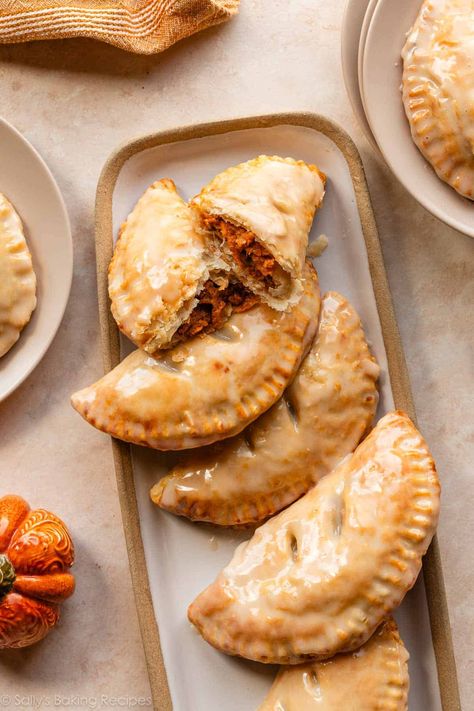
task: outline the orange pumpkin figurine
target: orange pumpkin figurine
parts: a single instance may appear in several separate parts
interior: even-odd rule
[[[67,528],[59,518],[43,509],[31,510],[26,501],[16,495],[8,495],[0,498],[0,649],[28,646],[42,639],[56,624],[59,618],[59,603],[71,595],[75,589],[74,577],[68,570],[74,561],[74,548]]]

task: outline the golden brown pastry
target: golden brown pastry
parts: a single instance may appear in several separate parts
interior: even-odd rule
[[[327,661],[319,662],[312,662],[292,667],[282,667],[268,695],[257,711],[407,711],[409,686],[408,663],[409,655],[399,635],[397,626],[393,618],[389,618],[360,649],[351,653],[337,655]]]
[[[29,321],[36,306],[36,278],[30,253],[26,241],[21,220],[13,206],[4,195],[0,194],[0,357],[6,354],[17,341],[22,330]]]
[[[140,350],[135,351],[95,384],[73,395],[71,404],[87,421],[99,429],[119,439],[163,450],[197,447],[234,435],[274,404],[293,377],[316,332],[320,304],[319,287],[315,269],[308,263],[305,272],[305,291],[300,301],[289,312],[277,312],[261,302],[245,313],[235,313],[223,328],[214,334],[195,338],[155,357],[150,356]]]
[[[252,538],[238,547],[231,562],[188,608],[189,618],[207,642],[224,652],[267,663],[296,664],[310,659],[323,660],[341,652],[348,652],[358,648],[370,637],[381,622],[402,600],[417,578],[421,563],[436,528],[439,509],[439,483],[433,460],[425,442],[406,414],[393,411],[381,419],[369,436],[337,467],[296,503],[258,528]]]
[[[259,300],[232,277],[225,262],[211,249],[190,208],[180,197],[172,180],[163,179],[148,187],[122,226],[109,269],[109,293],[112,313],[121,331],[139,347],[152,354],[162,348],[168,348],[199,333],[208,333],[220,328],[229,317],[232,311],[246,311]]]
[[[151,499],[161,508],[190,518],[227,526],[256,522],[266,518],[297,499],[326,474],[347,454],[353,451],[372,421],[378,401],[377,380],[380,370],[368,348],[358,315],[346,299],[335,292],[329,292],[322,300],[319,328],[310,350],[294,380],[278,403],[237,437],[193,453],[183,460],[150,491]]]
[[[212,236],[224,258],[242,283],[274,308],[283,310],[298,300],[302,290],[302,278],[309,233],[315,212],[323,200],[326,178],[315,166],[289,158],[271,157],[263,155],[228,169],[218,175],[205,186],[191,204],[198,214],[202,225]]]
[[[415,23],[409,34],[402,53],[403,63],[403,100],[413,139],[419,149],[435,170],[439,177],[468,199],[474,200],[474,0],[425,0]]]

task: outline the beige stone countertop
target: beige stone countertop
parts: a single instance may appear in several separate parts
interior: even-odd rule
[[[474,707],[474,551],[471,540],[474,504],[473,441],[474,241],[439,223],[409,196],[366,142],[352,113],[344,87],[340,63],[340,29],[344,0],[242,0],[241,14],[227,25],[208,30],[155,57],[133,56],[100,43],[78,40],[0,47],[1,114],[29,139],[48,163],[63,193],[72,223],[75,265],[71,296],[60,331],[40,365],[14,394],[0,405],[0,467],[2,492],[19,492],[34,505],[50,508],[70,523],[77,550],[77,594],[65,605],[60,629],[37,647],[0,655],[0,707],[29,709],[34,705],[85,708],[98,708],[102,697],[147,698],[150,693],[135,610],[108,438],[84,423],[69,405],[70,393],[102,375],[96,290],[93,219],[95,187],[104,161],[117,145],[138,135],[180,125],[253,114],[292,110],[322,112],[346,128],[360,149],[367,173],[421,428],[432,447],[444,485],[439,535],[464,710]]]

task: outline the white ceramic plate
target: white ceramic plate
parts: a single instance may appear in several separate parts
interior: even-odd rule
[[[58,187],[49,169],[36,151],[20,133],[4,120],[0,118],[0,191],[10,199],[22,219],[37,278],[37,306],[29,323],[23,330],[17,343],[0,360],[0,401],[9,395],[29,374],[42,358],[53,339],[60,324],[68,299],[72,277],[73,255],[71,232],[66,208]]]
[[[171,457],[135,446],[132,450],[134,475],[142,535],[153,603],[159,627],[164,660],[175,711],[248,711],[258,708],[274,677],[275,668],[225,656],[205,643],[187,621],[186,608],[197,594],[213,580],[218,572],[230,559],[237,544],[250,536],[249,532],[230,531],[194,524],[158,509],[149,500],[149,489],[166,469]],[[251,129],[164,145],[137,153],[124,164],[116,182],[113,195],[113,213],[114,235],[146,187],[161,176],[172,176],[185,199],[195,195],[204,183],[223,169],[260,154],[290,155],[317,164],[329,177],[324,206],[315,219],[310,240],[323,233],[329,237],[329,246],[317,262],[322,291],[337,289],[352,301],[362,318],[368,338],[382,368],[380,415],[393,407],[393,398],[387,370],[387,361],[351,175],[344,156],[333,142],[323,134],[309,128],[283,125],[270,128]],[[441,711],[441,705],[422,576],[397,613],[403,638],[410,652],[410,711]],[[122,346],[127,350],[131,347],[124,338]]]
[[[362,27],[369,0],[347,0],[343,17],[341,33],[341,57],[344,80],[346,88],[354,113],[360,124],[366,137],[373,147],[378,148],[366,117],[359,87],[358,70],[358,61],[359,41]]]
[[[416,17],[421,6],[421,0],[379,0],[371,21],[364,50],[363,65],[364,104],[371,129],[385,159],[399,180],[420,204],[445,223],[474,238],[474,203],[458,195],[456,191],[440,180],[412,141],[409,126],[404,111],[401,95],[402,61],[400,55],[408,32]]]
[[[363,60],[365,45],[369,28],[378,0],[369,0],[369,1],[363,21],[360,34],[358,48],[357,65],[358,83],[359,91],[365,115],[363,79]]]

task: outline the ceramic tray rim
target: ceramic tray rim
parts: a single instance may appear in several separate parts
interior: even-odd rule
[[[95,219],[96,253],[99,311],[104,371],[109,372],[120,360],[119,332],[110,311],[107,284],[108,267],[113,251],[113,221],[112,210],[114,189],[121,170],[125,163],[137,153],[158,146],[242,130],[287,125],[306,127],[322,133],[332,140],[343,154],[350,171],[367,252],[370,272],[386,353],[393,395],[396,407],[405,410],[416,423],[416,418],[406,364],[393,307],[377,230],[362,162],[356,146],[344,130],[324,116],[312,113],[289,112],[254,116],[185,126],[146,135],[127,142],[113,152],[103,167],[97,186]],[[112,447],[118,491],[135,600],[150,682],[154,708],[158,711],[172,711],[172,705],[149,584],[134,482],[130,445],[112,438]],[[453,651],[448,610],[438,542],[436,535],[423,561],[423,572],[443,711],[461,711],[455,659]]]

